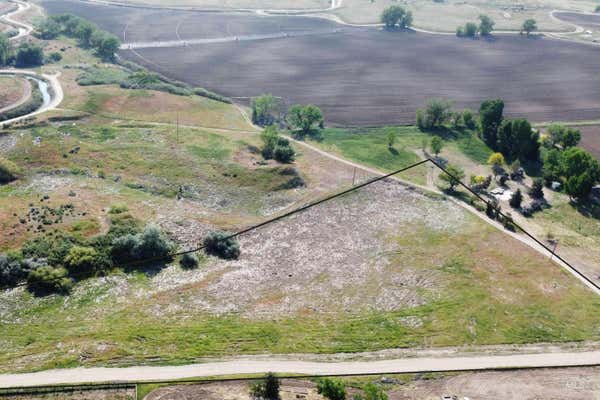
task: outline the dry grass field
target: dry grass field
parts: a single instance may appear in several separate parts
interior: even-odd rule
[[[0,75],[0,110],[9,107],[13,104],[19,101],[23,96],[25,89],[25,85],[28,85],[28,82],[24,79],[7,76]]]

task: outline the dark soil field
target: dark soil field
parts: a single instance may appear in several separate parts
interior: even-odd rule
[[[593,126],[579,126],[575,127],[581,131],[582,138],[580,144],[580,146],[585,148],[593,154],[600,160],[600,126],[597,125]]]
[[[295,32],[337,28],[339,25],[333,22],[316,18],[301,18],[289,16],[281,16],[275,17],[261,16],[251,13],[227,13],[192,11],[161,10],[127,7],[105,6],[84,3],[72,0],[53,0],[41,2],[43,6],[50,14],[73,13],[93,21],[104,29],[114,33],[124,42],[140,42],[182,40],[239,36],[287,32],[291,34]]]
[[[505,99],[508,117],[524,116],[534,121],[562,120],[567,121],[596,119],[600,114],[600,54],[596,47],[543,38],[528,38],[520,36],[499,36],[491,40],[468,40],[455,37],[402,32],[384,32],[373,29],[345,29],[337,34],[289,37],[276,39],[219,43],[170,48],[150,48],[121,52],[122,56],[177,79],[233,97],[248,97],[268,93],[283,97],[288,103],[313,103],[322,107],[329,125],[355,125],[360,126],[413,123],[416,109],[424,104],[428,98],[441,97],[453,100],[456,108],[477,108],[482,99],[498,97]],[[331,22],[312,18],[270,17],[177,11],[156,11],[122,7],[102,6],[63,0],[42,3],[52,13],[69,11],[90,19],[121,37],[126,29],[126,42],[166,40],[189,39],[271,32],[275,30],[308,30],[331,26]]]
[[[568,12],[558,12],[554,14],[558,19],[584,27],[584,29],[589,30],[596,30],[600,29],[600,14],[587,14]]]

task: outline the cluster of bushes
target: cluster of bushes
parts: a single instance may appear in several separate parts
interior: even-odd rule
[[[84,19],[71,14],[62,14],[48,17],[41,22],[36,28],[36,35],[43,39],[53,39],[62,34],[77,39],[81,47],[94,49],[95,53],[104,60],[109,61],[114,61],[121,44],[117,37],[105,31],[101,30],[95,25]]]
[[[449,100],[433,98],[428,100],[425,108],[416,110],[416,124],[419,129],[424,130],[435,129],[441,127],[446,123],[451,122],[452,127],[456,129],[458,128],[465,127],[469,129],[474,129],[476,126],[476,122],[471,110],[466,109],[461,112],[452,111],[452,104]]]
[[[215,231],[209,233],[205,238],[203,242],[204,249],[207,254],[228,260],[234,260],[239,258],[240,254],[240,249],[238,241],[230,236],[227,232]]]
[[[582,199],[588,196],[594,186],[600,179],[600,165],[593,155],[583,149],[576,147],[570,147],[565,150],[554,148],[547,151],[544,157],[543,164],[543,178],[548,187],[554,182],[560,182],[567,194],[574,199]]]
[[[280,389],[280,382],[277,376],[272,373],[268,373],[265,378],[251,385],[250,390],[250,398],[254,400],[281,400]],[[347,396],[346,384],[342,379],[336,378],[320,378],[316,381],[318,393],[328,400],[346,400]],[[372,382],[368,382],[360,388],[361,392],[354,394],[353,400],[388,400],[388,395],[382,387]]]
[[[261,134],[261,138],[263,145],[261,152],[264,159],[274,159],[282,163],[290,163],[294,161],[295,157],[295,152],[288,139],[280,136],[275,126],[271,125],[265,128]]]
[[[143,89],[161,91],[176,95],[185,96],[197,95],[226,103],[231,103],[230,99],[202,88],[192,88],[181,82],[168,79],[161,75],[149,72],[143,69],[134,66],[133,72],[129,72],[123,69],[93,67],[84,68],[82,73],[76,79],[77,83],[82,86],[98,85],[105,84],[116,84],[125,89]]]
[[[91,277],[104,275],[117,268],[133,269],[145,267],[149,265],[161,265],[170,260],[174,246],[157,227],[148,226],[141,230],[137,221],[125,214],[112,217],[111,227],[106,234],[88,239],[82,239],[63,232],[50,232],[42,236],[38,236],[26,242],[19,251],[11,252],[0,256],[0,287],[12,287],[26,280],[28,288],[38,296],[52,293],[67,293],[75,282]]]
[[[479,112],[480,128],[480,135],[482,139],[488,146],[494,150],[502,153],[508,160],[535,161],[539,160],[539,150],[540,146],[539,133],[532,129],[531,125],[526,119],[504,120],[503,116],[504,102],[500,99],[482,101]]]
[[[270,94],[265,94],[260,96],[252,98],[251,102],[252,114],[252,123],[264,127],[272,125],[280,121],[283,110],[283,105],[279,99]]]
[[[382,13],[380,18],[381,22],[385,25],[386,29],[394,29],[398,28],[403,29],[408,29],[412,25],[413,19],[412,12],[407,10],[400,6],[393,5],[384,9]]]
[[[479,16],[480,21],[479,25],[472,22],[468,22],[463,26],[457,27],[456,32],[457,37],[474,37],[478,34],[485,36],[490,35],[493,30],[495,23],[489,16],[483,15]]]
[[[39,46],[31,43],[25,42],[22,43],[15,49],[9,40],[8,34],[0,33],[0,66],[14,65],[21,68],[28,67],[33,67],[41,65],[44,63],[44,56],[43,49]]]

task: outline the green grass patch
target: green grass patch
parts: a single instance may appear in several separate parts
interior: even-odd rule
[[[433,133],[422,132],[416,126],[401,126],[397,127],[361,128],[330,128],[322,130],[322,140],[316,140],[312,143],[328,151],[335,152],[348,159],[387,172],[399,169],[418,162],[423,145],[428,149]],[[480,140],[474,132],[467,130],[457,130],[445,129],[442,136],[444,143],[441,157],[451,152],[457,152],[478,163],[485,163],[492,151]],[[419,184],[426,184],[426,167],[422,166],[403,173],[399,176]],[[388,133],[391,131],[395,132],[395,142],[392,147],[388,147]]]

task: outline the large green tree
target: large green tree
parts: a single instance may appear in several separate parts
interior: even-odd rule
[[[388,7],[382,12],[380,20],[384,24],[387,29],[393,29],[399,27],[403,29],[407,29],[411,26],[413,18],[411,12],[407,10],[400,6],[394,5]]]
[[[522,31],[520,32],[526,32],[527,36],[528,35],[532,32],[538,29],[536,21],[533,19],[529,19],[525,20],[522,26]]]
[[[28,43],[22,43],[18,48],[15,63],[17,67],[31,67],[38,66],[43,64],[44,56],[42,48],[40,46]]]
[[[573,147],[564,151],[562,155],[562,174],[565,178],[565,191],[572,197],[578,199],[587,196],[590,192],[593,186],[600,178],[600,166],[597,160],[588,152],[580,148]]]
[[[482,36],[485,36],[490,35],[493,30],[495,23],[489,16],[485,15],[480,15],[479,19],[480,19],[479,31]]]
[[[539,157],[539,133],[531,128],[531,124],[525,119],[516,119],[503,121],[497,132],[497,143],[495,148],[511,160],[518,159],[522,161],[527,160],[537,160]]]
[[[493,100],[486,100],[482,102],[479,110],[481,130],[480,134],[485,143],[491,147],[495,147],[497,140],[497,131],[503,119],[504,102],[500,99]]]
[[[280,112],[280,102],[276,97],[270,94],[266,94],[252,98],[251,104],[252,108],[252,123],[262,126],[267,126],[271,125],[275,122],[277,117]]]
[[[322,125],[323,121],[323,115],[320,109],[314,105],[309,105],[303,106],[299,105],[295,105],[290,108],[287,118],[288,123],[293,127],[300,130],[304,134],[310,133],[316,126]]]

